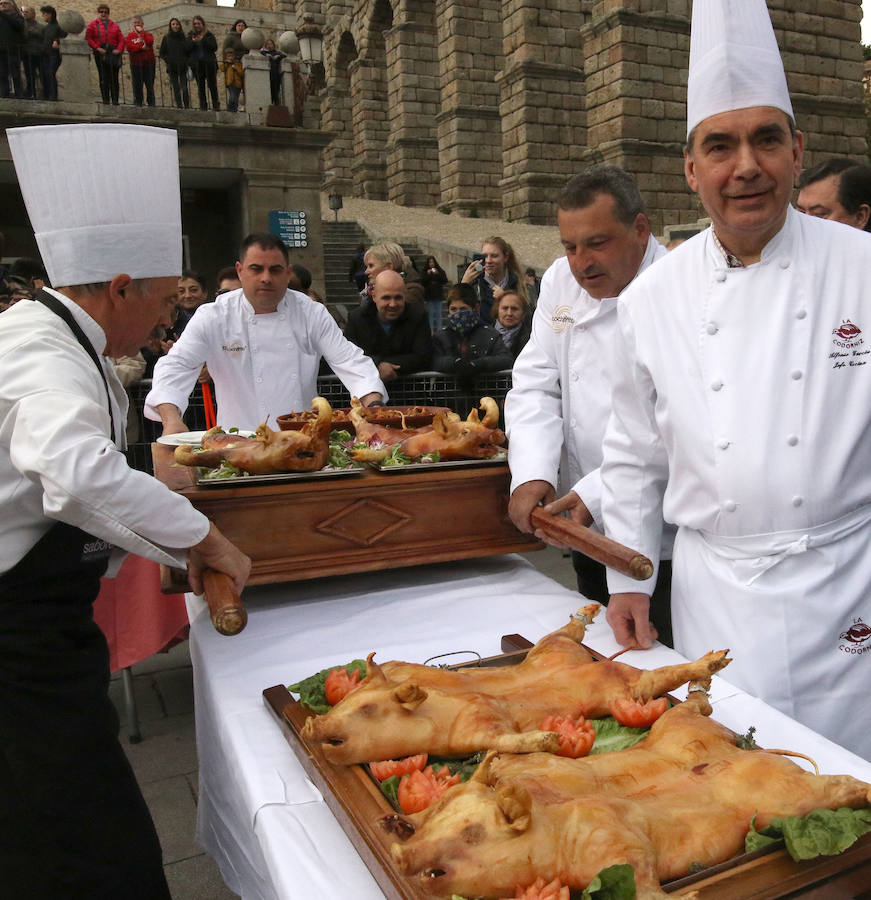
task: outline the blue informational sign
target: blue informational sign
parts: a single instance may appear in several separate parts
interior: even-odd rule
[[[306,215],[305,211],[279,210],[270,210],[269,215],[269,231],[280,238],[290,248],[307,246],[307,226]]]

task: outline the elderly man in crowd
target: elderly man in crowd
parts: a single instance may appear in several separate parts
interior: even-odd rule
[[[698,0],[693,4],[685,175],[713,221],[710,228],[685,242],[630,285],[619,300],[612,414],[606,434],[602,469],[604,521],[607,535],[656,558],[663,519],[678,526],[674,548],[672,608],[676,649],[689,659],[720,646],[730,648],[733,661],[722,677],[870,760],[871,732],[863,715],[871,673],[871,653],[858,653],[851,628],[859,621],[871,621],[871,356],[867,335],[871,325],[871,241],[860,231],[799,214],[789,204],[801,165],[804,140],[796,128],[784,71],[764,0]],[[609,571],[610,600],[607,617],[620,644],[649,643],[648,600],[652,587]]]
[[[796,205],[799,211],[821,218],[841,222],[866,231],[871,231],[871,165],[857,164],[851,160],[842,158],[832,158],[803,171],[798,180],[799,193]]]
[[[164,435],[188,430],[182,419],[192,389],[205,363],[215,384],[218,422],[225,426],[253,429],[270,417],[309,408],[318,388],[316,382],[321,356],[326,360],[353,396],[359,396],[364,405],[383,402],[387,394],[374,363],[356,346],[344,338],[326,308],[303,294],[287,289],[291,270],[287,246],[277,237],[267,233],[252,234],[243,239],[236,268],[243,288],[220,295],[213,303],[200,306],[168,354],[155,364],[152,389],[145,400],[145,416],[162,422]]]
[[[35,899],[112,897],[169,900],[158,839],[135,778],[118,739],[118,717],[109,698],[109,653],[92,608],[114,546],[169,565],[188,566],[192,588],[202,590],[201,572],[208,567],[229,574],[238,592],[246,582],[251,562],[185,500],[146,474],[129,469],[123,453],[127,398],[110,358],[134,355],[154,325],[168,323],[182,262],[177,143],[175,132],[138,126],[68,125],[8,130],[9,144],[24,201],[52,285],[4,313],[0,344],[0,487],[4,514],[0,523],[0,863],[3,896]],[[107,178],[113,185],[145,178],[150,188],[133,211],[90,203]],[[69,179],[70,166],[80,175]]]
[[[385,383],[400,377],[424,370],[430,365],[432,337],[427,314],[423,305],[406,303],[406,286],[401,274],[391,270],[384,270],[375,277],[372,302],[351,311],[345,331],[345,337],[361,348],[376,364],[381,378]]]
[[[638,188],[628,173],[611,165],[596,165],[569,180],[557,199],[557,222],[565,253],[544,272],[530,339],[513,367],[513,387],[506,398],[505,411],[512,481],[509,514],[520,531],[531,532],[530,513],[539,503],[552,504],[545,509],[556,514],[567,508],[578,522],[601,528],[601,445],[611,406],[610,356],[616,328],[616,298],[638,274],[666,253],[652,235]],[[572,558],[581,594],[602,603],[608,600],[604,566],[574,551]],[[651,616],[662,642],[671,643],[669,601],[670,567],[663,564]],[[558,480],[572,490],[553,504]]]

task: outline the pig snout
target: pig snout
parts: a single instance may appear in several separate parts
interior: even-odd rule
[[[398,869],[403,875],[416,876],[425,891],[439,893],[442,881],[447,881],[449,874],[449,865],[435,858],[434,854],[425,852],[426,848],[416,847],[394,843],[391,847],[391,852]]]

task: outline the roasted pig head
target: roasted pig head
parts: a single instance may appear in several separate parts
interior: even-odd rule
[[[214,428],[204,434],[202,441],[202,451],[196,453],[190,445],[183,445],[175,449],[175,461],[183,465],[215,468],[224,461],[253,475],[314,471],[323,468],[328,457],[332,415],[330,404],[323,398],[315,397],[312,406],[318,415],[298,431],[273,431],[264,423],[259,426],[254,436],[249,438],[226,433],[221,428]]]
[[[485,417],[480,418],[477,409],[473,409],[465,421],[454,413],[439,412],[434,418],[432,425],[410,430],[394,429],[373,425],[364,419],[358,400],[355,408],[353,399],[351,417],[356,429],[358,441],[369,443],[370,448],[354,450],[352,455],[355,460],[365,462],[376,462],[386,458],[395,444],[401,444],[402,451],[413,458],[438,451],[441,460],[487,459],[496,455],[506,440],[503,432],[497,428],[499,416],[498,405],[493,398],[485,397],[479,402]]]
[[[705,680],[728,663],[726,651],[712,652],[698,661],[646,671],[614,661],[595,662],[581,643],[587,624],[600,608],[592,603],[562,628],[541,639],[518,666],[467,668],[454,671],[395,661],[378,665],[370,653],[367,678],[325,715],[308,718],[303,733],[307,738],[320,742],[326,758],[336,764],[351,764],[425,753],[446,756],[461,756],[487,748],[515,753],[556,752],[559,744],[555,733],[540,730],[543,720],[550,715],[597,717],[609,715],[609,702],[626,697],[641,701],[655,698],[689,681]]]
[[[654,725],[645,741],[631,749],[573,760],[538,753],[522,757],[489,754],[469,782],[450,788],[441,799],[423,812],[407,817],[390,816],[382,824],[404,842],[392,845],[392,853],[402,874],[415,878],[423,893],[431,896],[504,897],[541,876],[546,881],[556,878],[573,889],[585,888],[602,868],[623,862],[633,866],[639,900],[660,900],[666,896],[659,883],[685,875],[693,865],[711,866],[741,853],[753,816],[759,828],[780,816],[804,815],[813,810],[868,807],[871,786],[849,776],[817,776],[778,754],[737,748],[733,734],[707,717],[711,710],[704,693],[692,691],[687,701],[668,710]]]

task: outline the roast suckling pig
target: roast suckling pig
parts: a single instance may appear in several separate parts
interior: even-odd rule
[[[377,665],[370,653],[366,679],[326,714],[307,719],[302,735],[321,743],[325,757],[332,763],[349,764],[403,757],[425,752],[441,756],[463,756],[486,748],[515,753],[558,752],[558,734],[540,729],[547,715],[595,718],[609,715],[609,703],[622,698],[644,701],[660,696],[687,682],[707,679],[728,664],[727,651],[711,652],[697,661],[643,671],[616,661],[595,661],[581,644],[586,625],[601,608],[593,603],[562,628],[541,639],[516,666],[468,668],[455,671],[395,661]]]
[[[538,753],[522,756],[489,754],[468,783],[451,788],[427,810],[409,817],[388,816],[383,824],[405,842],[392,845],[399,872],[416,878],[422,893],[433,897],[512,897],[516,886],[556,878],[572,888],[584,888],[604,867],[627,862],[634,867],[638,900],[667,898],[659,883],[687,874],[693,865],[711,866],[741,853],[754,815],[759,829],[778,816],[804,815],[816,809],[861,808],[871,805],[871,786],[849,776],[812,775],[784,757],[761,750],[739,750],[732,733],[708,717],[712,711],[703,691],[691,691],[688,700],[663,713],[643,742],[631,749],[573,760]]]
[[[315,397],[312,404],[318,415],[298,431],[273,431],[264,422],[257,429],[254,437],[247,437],[225,433],[221,428],[214,428],[206,432],[202,439],[202,451],[196,453],[191,445],[183,445],[175,449],[174,460],[183,465],[215,468],[225,461],[239,469],[254,475],[315,471],[323,468],[328,457],[332,415],[330,404],[324,398]]]
[[[486,414],[480,420],[477,409],[473,409],[464,422],[456,413],[438,412],[430,425],[414,429],[397,429],[375,424],[365,419],[359,399],[353,397],[350,416],[356,432],[356,441],[371,445],[366,449],[354,449],[350,455],[358,462],[377,462],[386,458],[396,444],[400,444],[403,452],[413,459],[438,451],[440,460],[485,459],[496,456],[505,440],[505,435],[497,427],[499,416],[498,406],[493,398],[483,397],[480,404]]]

